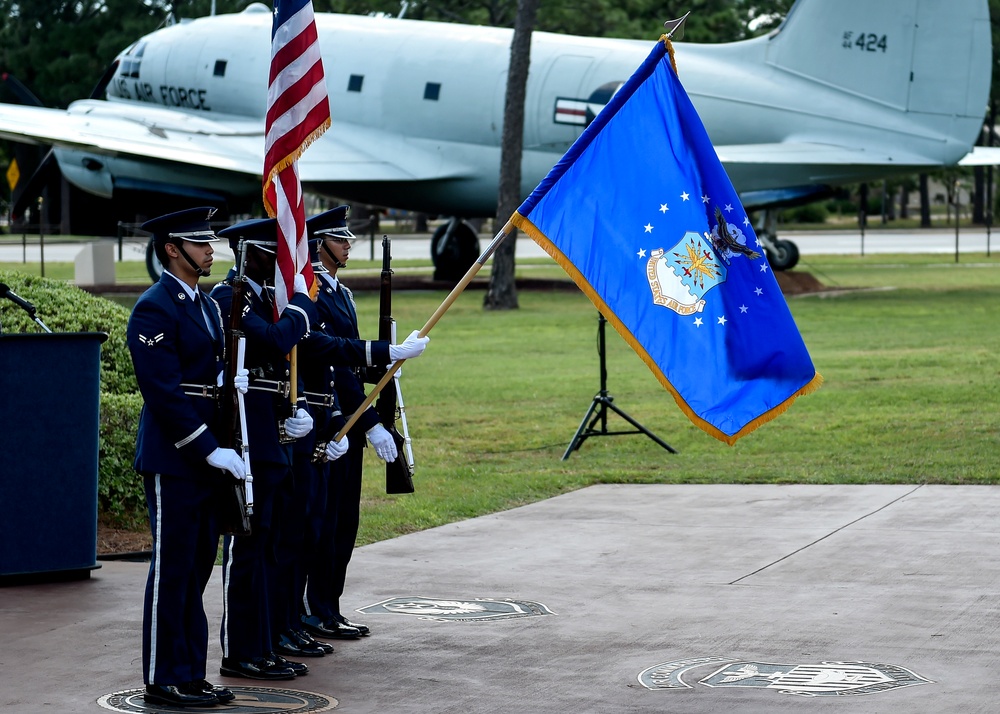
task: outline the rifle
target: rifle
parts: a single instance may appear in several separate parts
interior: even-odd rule
[[[226,367],[223,382],[222,407],[222,420],[223,430],[220,446],[237,450],[241,455],[247,467],[246,481],[238,480],[226,471],[222,473],[224,484],[220,491],[218,507],[219,531],[224,535],[245,536],[251,533],[250,516],[253,510],[252,476],[250,472],[249,449],[243,395],[235,386],[234,381],[239,370],[243,368],[245,353],[245,338],[241,325],[247,280],[243,273],[242,249],[237,257],[239,267],[238,274],[231,282],[232,294],[229,324],[225,338]]]
[[[412,480],[414,462],[397,375],[380,393],[375,407],[383,427],[393,436],[397,449],[397,457],[395,461],[386,463],[386,494],[413,493],[415,489]],[[382,244],[383,252],[382,269],[380,279],[380,291],[379,340],[395,341],[395,323],[391,315],[391,266],[390,239],[384,234]],[[396,427],[397,419],[401,420],[404,434],[400,434]]]

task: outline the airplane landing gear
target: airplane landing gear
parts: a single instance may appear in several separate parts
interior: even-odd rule
[[[756,229],[757,235],[766,253],[769,263],[774,271],[789,270],[795,267],[799,260],[799,249],[794,242],[778,238],[776,232],[774,212],[765,209],[763,222],[761,226]]]
[[[478,237],[474,228],[467,221],[452,217],[447,223],[438,227],[432,236],[431,247],[431,255],[435,270],[433,276],[434,280],[458,282],[469,270],[481,254]]]

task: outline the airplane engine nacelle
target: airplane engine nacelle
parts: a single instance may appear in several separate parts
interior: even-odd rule
[[[55,155],[62,175],[69,183],[85,192],[107,199],[112,199],[114,184],[113,177],[107,165],[107,157],[82,152],[63,149],[55,149]]]

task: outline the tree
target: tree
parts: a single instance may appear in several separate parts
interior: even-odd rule
[[[524,106],[530,59],[531,38],[540,0],[519,0],[518,9],[511,46],[501,148],[501,165],[496,225],[503,225],[519,206],[522,198],[520,189],[524,123]],[[514,257],[517,231],[512,228],[510,233],[494,254],[489,288],[484,299],[484,306],[488,309],[516,309],[518,305],[514,272]]]

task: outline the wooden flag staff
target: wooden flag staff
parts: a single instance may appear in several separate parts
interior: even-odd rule
[[[418,336],[423,337],[427,335],[440,318],[451,306],[503,241],[514,229],[513,225],[509,219],[501,231],[497,233],[493,240],[419,331]],[[353,426],[364,412],[373,402],[381,390],[390,382],[405,360],[401,359],[394,362],[364,401],[334,437],[334,441],[339,441]]]

